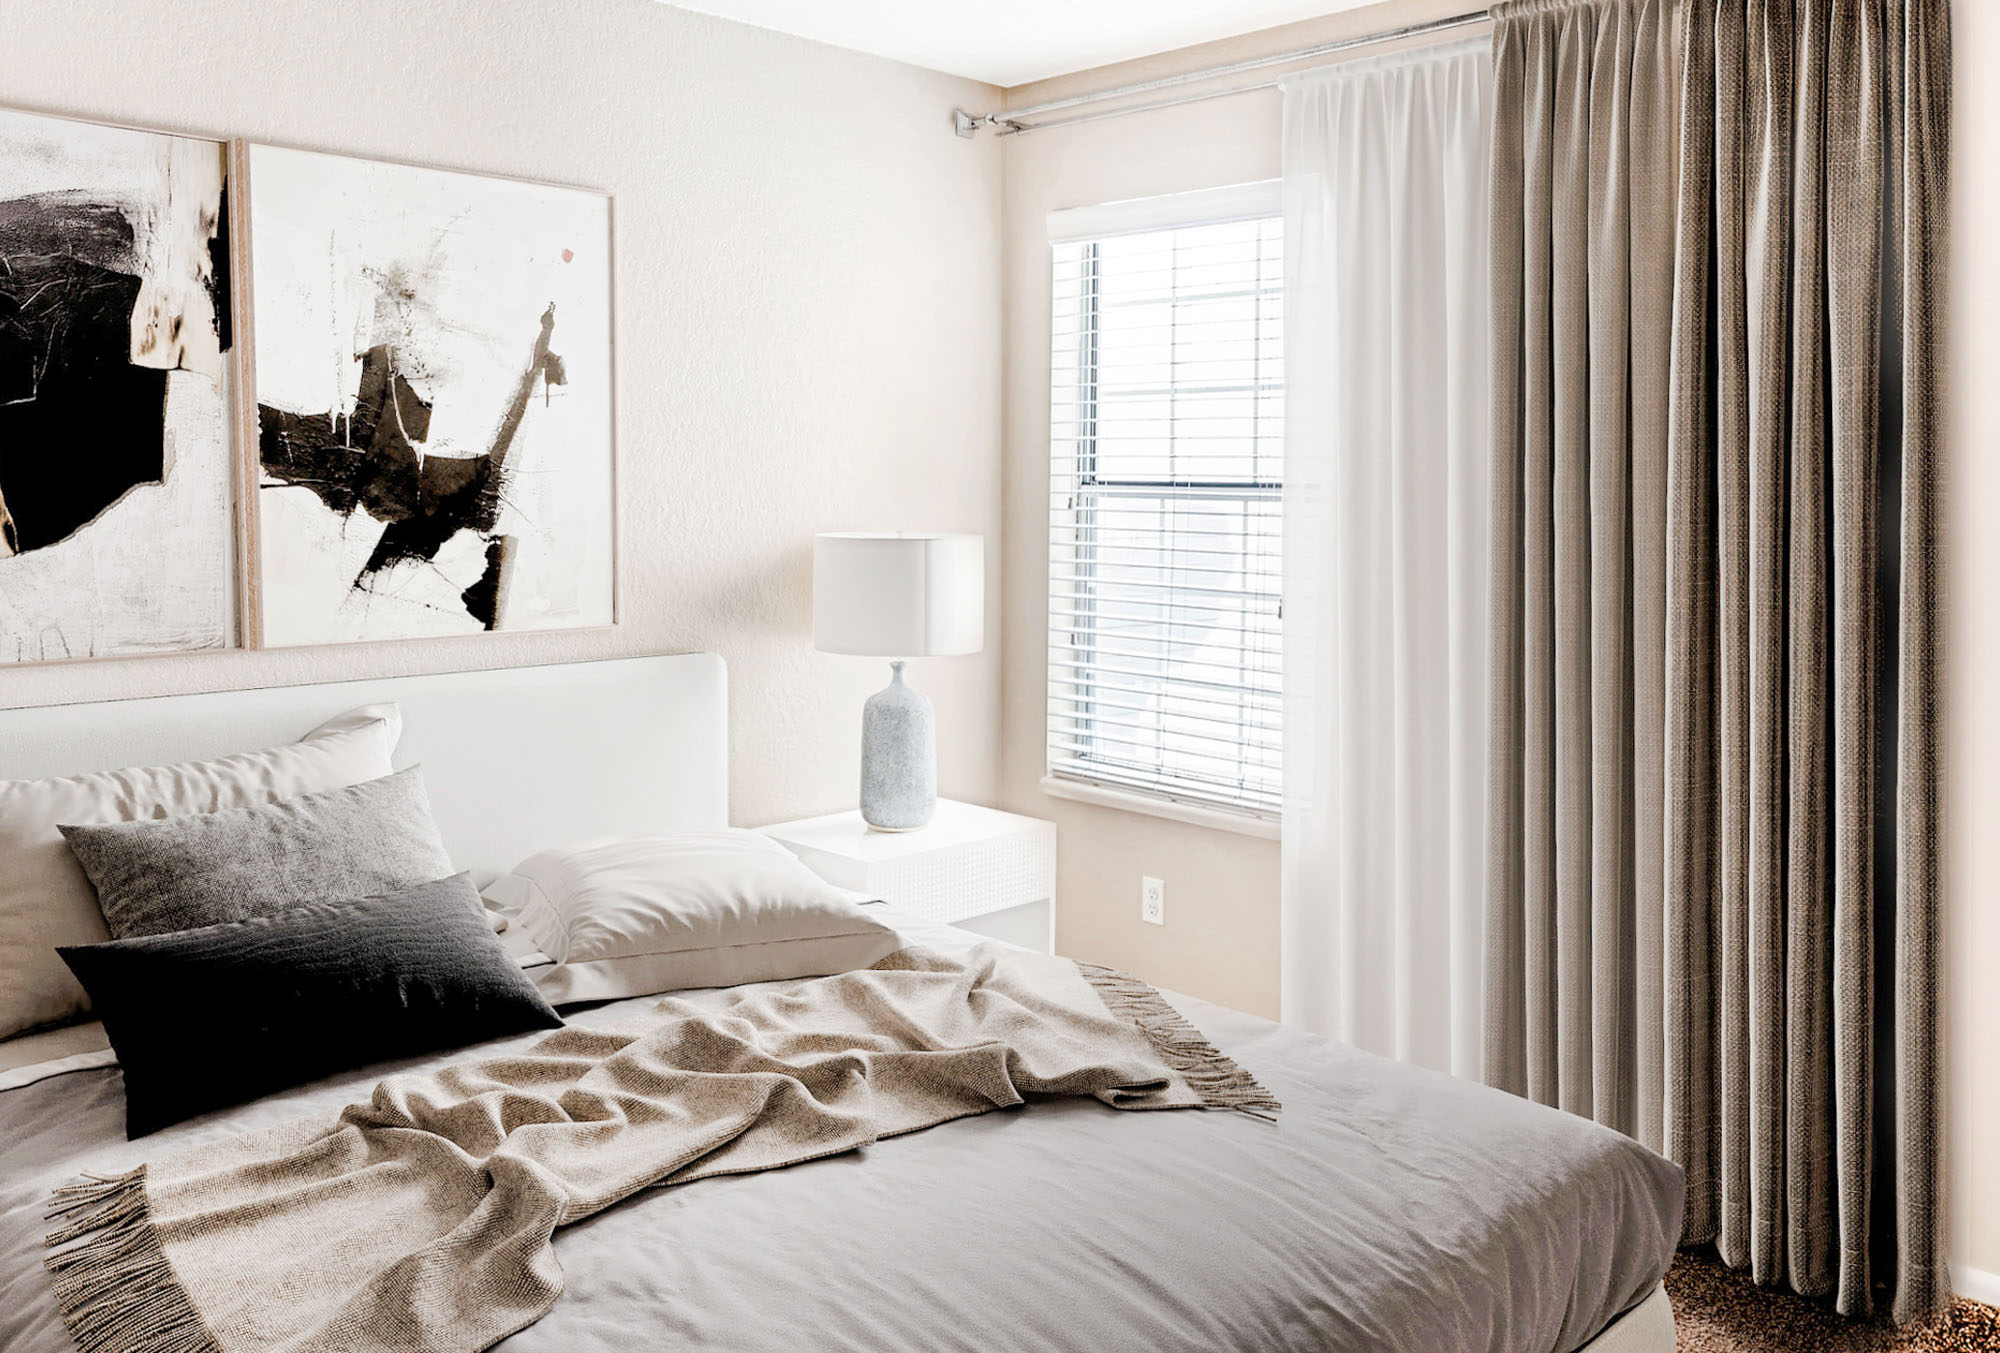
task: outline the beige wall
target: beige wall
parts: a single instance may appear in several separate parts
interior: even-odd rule
[[[888,677],[881,664],[811,652],[809,538],[816,529],[923,528],[984,532],[998,582],[1001,146],[952,135],[953,105],[990,106],[996,90],[641,0],[285,0],[174,0],[0,0],[0,97],[13,106],[594,186],[615,194],[618,425],[624,622],[617,630],[0,669],[0,707],[700,648],[722,652],[731,668],[734,817],[752,823],[851,806],[856,797],[860,701]],[[984,656],[920,663],[914,677],[938,702],[945,791],[989,800],[998,775],[998,614]]]
[[[1012,139],[1006,142],[1006,564],[1014,583],[1005,602],[1004,794],[1007,806],[1061,823],[1059,946],[1068,952],[1127,967],[1156,981],[1256,1012],[1274,1015],[1278,997],[1278,848],[1274,843],[1053,799],[1040,792],[1047,603],[1033,582],[1044,573],[1047,541],[1048,256],[1042,218],[1054,209],[1272,177],[1279,173],[1280,97],[1269,91]],[[1962,0],[1955,8],[1957,136],[1952,304],[1955,330],[1947,629],[1949,652],[1946,902],[1949,1110],[1956,1190],[1950,1251],[1961,1265],[2000,1276],[2000,979],[2000,715],[2000,586],[2000,361],[2000,229],[2000,81],[2000,4]],[[1010,107],[1464,11],[1464,0],[1396,0],[1386,5],[1008,92]],[[1161,876],[1168,884],[1168,925],[1157,929],[1138,920],[1139,875]]]
[[[1987,0],[1961,0],[1953,6],[1955,131],[1952,285],[1952,426],[1947,479],[1947,652],[1945,853],[1949,1126],[1956,1185],[1951,1251],[1957,1260],[1988,1275],[1983,1299],[2000,1302],[2000,694],[2000,529],[2000,253],[2000,81],[2000,5]]]

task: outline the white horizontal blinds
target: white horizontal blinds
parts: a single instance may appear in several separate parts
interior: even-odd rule
[[[1048,763],[1050,774],[1276,817],[1280,802],[1280,585],[1283,401],[1282,340],[1282,220],[1266,215],[1066,240],[1054,244]]]

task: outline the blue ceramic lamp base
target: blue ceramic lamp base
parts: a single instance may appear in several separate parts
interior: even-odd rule
[[[866,825],[878,831],[912,831],[928,825],[936,805],[935,727],[932,701],[903,682],[903,661],[894,661],[891,683],[865,701],[863,725],[860,810]]]

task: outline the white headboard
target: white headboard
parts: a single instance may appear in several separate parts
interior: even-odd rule
[[[29,778],[200,759],[293,741],[332,716],[365,704],[394,700],[402,709],[405,727],[395,759],[399,768],[421,763],[435,816],[455,861],[482,883],[539,850],[594,836],[712,828],[727,825],[727,669],[715,654],[684,654],[68,705],[0,711],[0,779]]]

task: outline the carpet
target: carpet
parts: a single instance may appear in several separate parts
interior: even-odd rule
[[[1665,1280],[1677,1324],[1679,1353],[1926,1353],[2000,1353],[2000,1308],[1961,1299],[1932,1321],[1898,1330],[1839,1317],[1819,1302],[1782,1291],[1759,1288],[1746,1275],[1727,1269],[1712,1252],[1681,1251]]]

